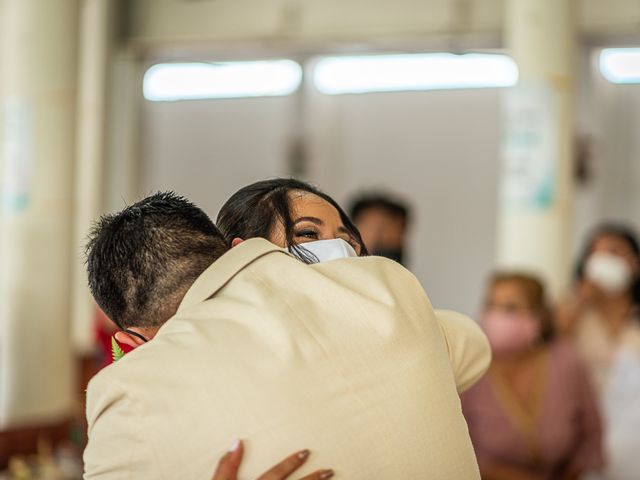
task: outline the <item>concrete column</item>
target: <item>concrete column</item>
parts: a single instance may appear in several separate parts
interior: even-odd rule
[[[76,79],[77,74],[76,61],[78,6],[76,0],[3,0],[3,13],[0,23],[0,160],[2,174],[0,213],[0,428],[56,422],[67,417],[72,411],[72,357],[70,343],[70,279],[73,183],[75,148]]]
[[[566,286],[570,276],[570,238],[572,214],[572,144],[574,139],[573,120],[575,87],[574,79],[576,43],[574,6],[572,0],[508,0],[506,4],[506,47],[517,63],[520,71],[519,84],[504,94],[503,163],[499,206],[497,258],[500,267],[527,270],[541,275],[554,293],[560,293]]]
[[[116,2],[109,0],[82,0],[80,12],[80,27],[77,126],[77,162],[75,182],[74,250],[73,267],[73,297],[72,334],[74,350],[80,353],[88,353],[94,346],[92,324],[95,314],[95,304],[87,286],[87,276],[82,254],[87,236],[92,224],[103,211],[103,189],[106,142],[107,73],[108,69]]]

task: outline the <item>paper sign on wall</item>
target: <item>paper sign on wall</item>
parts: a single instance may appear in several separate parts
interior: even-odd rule
[[[552,88],[542,84],[520,85],[505,91],[503,99],[503,133],[501,150],[502,158],[502,182],[501,197],[502,205],[509,208],[544,209],[553,203],[555,196],[556,161],[558,153],[554,119],[557,105]]]
[[[2,114],[2,158],[3,162],[2,179],[2,204],[5,209],[11,211],[22,211],[28,206],[33,162],[33,118],[32,111],[26,103],[16,98],[10,98],[4,104]]]

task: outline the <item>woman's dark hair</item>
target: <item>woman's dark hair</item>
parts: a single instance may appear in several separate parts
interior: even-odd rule
[[[248,239],[257,237],[268,238],[277,222],[281,222],[284,227],[286,244],[297,251],[299,255],[310,263],[314,260],[306,251],[297,248],[294,241],[293,220],[291,214],[289,193],[293,191],[299,191],[313,194],[323,199],[337,210],[344,225],[353,241],[360,246],[360,255],[367,255],[366,249],[359,232],[348,216],[335,200],[315,187],[305,182],[290,178],[278,178],[256,182],[241,189],[231,196],[221,209],[216,220],[217,226],[224,236],[229,247],[234,238]]]
[[[540,323],[540,341],[543,343],[548,343],[552,341],[555,336],[555,324],[552,311],[549,305],[544,285],[541,280],[534,276],[529,274],[516,272],[497,272],[492,275],[488,284],[487,294],[489,295],[492,289],[496,286],[503,283],[511,283],[516,284],[525,297],[530,309],[535,312]]]
[[[640,263],[640,245],[636,236],[632,228],[626,225],[618,223],[608,222],[596,227],[591,233],[578,259],[575,271],[575,280],[580,281],[584,279],[585,273],[586,263],[592,251],[596,241],[603,236],[612,236],[620,239],[627,243],[635,257]],[[636,274],[631,287],[632,298],[635,305],[640,307],[640,275]]]

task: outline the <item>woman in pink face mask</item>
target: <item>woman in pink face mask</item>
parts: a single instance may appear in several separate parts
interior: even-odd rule
[[[488,374],[462,397],[463,408],[480,467],[483,480],[561,480],[578,479],[583,473],[599,470],[603,464],[600,420],[592,390],[582,365],[569,344],[553,341],[553,323],[545,298],[544,287],[536,278],[521,274],[500,273],[493,276],[489,284],[481,322],[492,347],[494,358]]]

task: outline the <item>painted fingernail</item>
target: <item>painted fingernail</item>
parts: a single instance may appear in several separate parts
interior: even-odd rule
[[[304,449],[306,450],[300,451],[297,455],[300,460],[307,458],[310,454],[310,452],[308,449]]]
[[[237,450],[240,446],[240,440],[238,439],[236,439],[232,444],[229,449],[228,451],[231,453],[237,451]]]
[[[323,480],[328,479],[334,476],[335,474],[333,470],[327,470],[320,475],[320,479]]]

